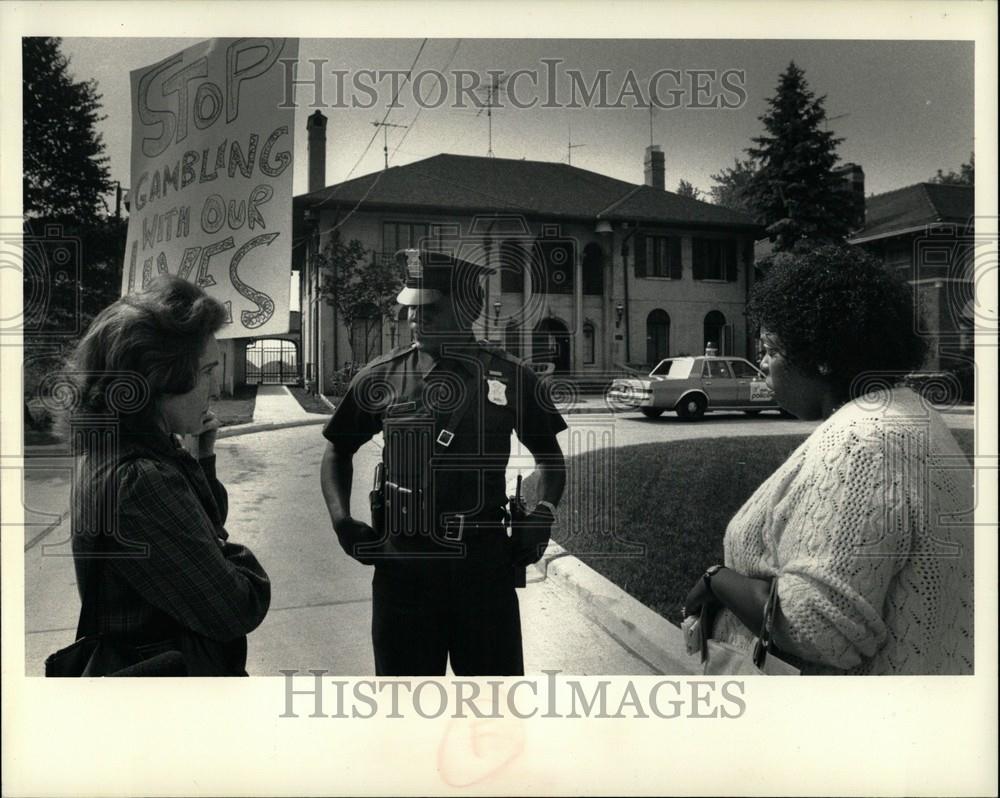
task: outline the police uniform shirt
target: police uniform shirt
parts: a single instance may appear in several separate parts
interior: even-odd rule
[[[546,386],[526,363],[503,350],[469,340],[469,344],[448,346],[436,360],[414,344],[374,360],[356,375],[323,432],[338,453],[352,454],[379,432],[384,433],[388,479],[433,495],[433,512],[438,524],[446,514],[459,513],[483,522],[501,519],[506,498],[506,469],[509,459],[512,430],[523,443],[530,444],[531,439],[553,436],[567,427],[552,402]],[[440,445],[439,438],[467,387],[472,386],[472,397],[448,447]]]

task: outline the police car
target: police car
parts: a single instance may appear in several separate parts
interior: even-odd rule
[[[620,378],[613,381],[606,395],[612,408],[637,409],[650,418],[657,417],[667,410],[674,410],[680,417],[693,420],[700,418],[707,412],[719,410],[740,410],[754,416],[762,410],[780,410],[772,391],[765,382],[765,376],[757,367],[742,357],[707,356],[667,358],[659,362],[646,378]]]

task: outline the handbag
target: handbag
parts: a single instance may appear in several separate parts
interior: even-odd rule
[[[701,633],[701,658],[704,675],[766,675],[785,676],[800,675],[800,669],[776,655],[772,639],[773,618],[777,605],[777,580],[772,578],[764,612],[760,633],[748,649],[709,638],[711,623],[707,608],[703,604],[699,626]]]
[[[183,653],[171,647],[152,655],[129,643],[122,635],[104,634],[80,637],[72,644],[49,655],[45,662],[45,677],[90,677],[109,676],[126,677],[187,676],[188,672]]]

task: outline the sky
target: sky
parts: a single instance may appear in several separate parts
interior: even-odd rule
[[[485,156],[489,149],[488,116],[474,107],[456,108],[458,71],[475,71],[484,87],[490,80],[487,70],[501,70],[508,76],[525,69],[514,85],[514,97],[499,95],[491,116],[495,157],[566,162],[571,139],[573,165],[634,183],[642,183],[645,150],[651,139],[648,99],[650,78],[666,69],[658,84],[660,101],[670,103],[670,88],[682,89],[673,108],[653,108],[652,142],[662,147],[666,157],[666,188],[674,191],[682,178],[706,192],[713,183],[711,175],[732,164],[763,130],[759,118],[790,60],[802,68],[813,92],[825,96],[830,129],[844,139],[838,150],[842,161],[859,163],[865,171],[867,193],[880,193],[931,178],[938,169],[957,170],[973,150],[973,45],[966,42],[827,40],[758,40],[300,39],[300,79],[313,75],[309,61],[322,58],[320,109],[328,116],[327,185],[383,169],[383,131],[387,131],[391,165],[403,165],[444,152]],[[200,40],[141,38],[65,38],[62,44],[76,79],[96,79],[107,118],[100,125],[109,156],[112,179],[130,185],[130,70],[149,65]],[[306,117],[315,110],[312,87],[300,86],[296,91],[295,194],[306,192]],[[433,70],[445,76],[448,87],[440,108],[422,107],[414,100],[414,84],[403,84],[397,94],[398,108],[387,110],[393,96],[392,77],[370,78],[359,70],[411,70],[414,76],[427,71],[420,85],[427,106],[441,97]],[[638,93],[624,96],[621,108],[598,108],[596,100],[568,108],[574,71],[587,88],[606,69],[609,104],[613,104],[624,86],[638,86]],[[376,87],[375,95],[351,87],[356,80]],[[375,128],[371,122],[383,120],[406,128]],[[715,79],[693,75],[696,70],[715,70]],[[692,86],[699,81],[709,86],[709,93],[697,93]],[[739,107],[690,107],[715,102]],[[554,89],[554,107],[542,107]],[[556,81],[547,80],[557,58]],[[372,108],[350,107],[352,102],[371,104]],[[338,70],[346,90],[338,93]],[[730,90],[721,86],[728,70]]]

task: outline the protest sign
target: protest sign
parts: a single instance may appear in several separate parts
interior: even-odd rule
[[[132,117],[131,204],[121,294],[139,290],[158,274],[172,273],[197,284],[225,304],[229,317],[218,338],[257,337],[288,332],[291,254],[294,109],[281,107],[283,84],[282,60],[297,59],[298,39],[269,38],[209,39],[131,74]]]

